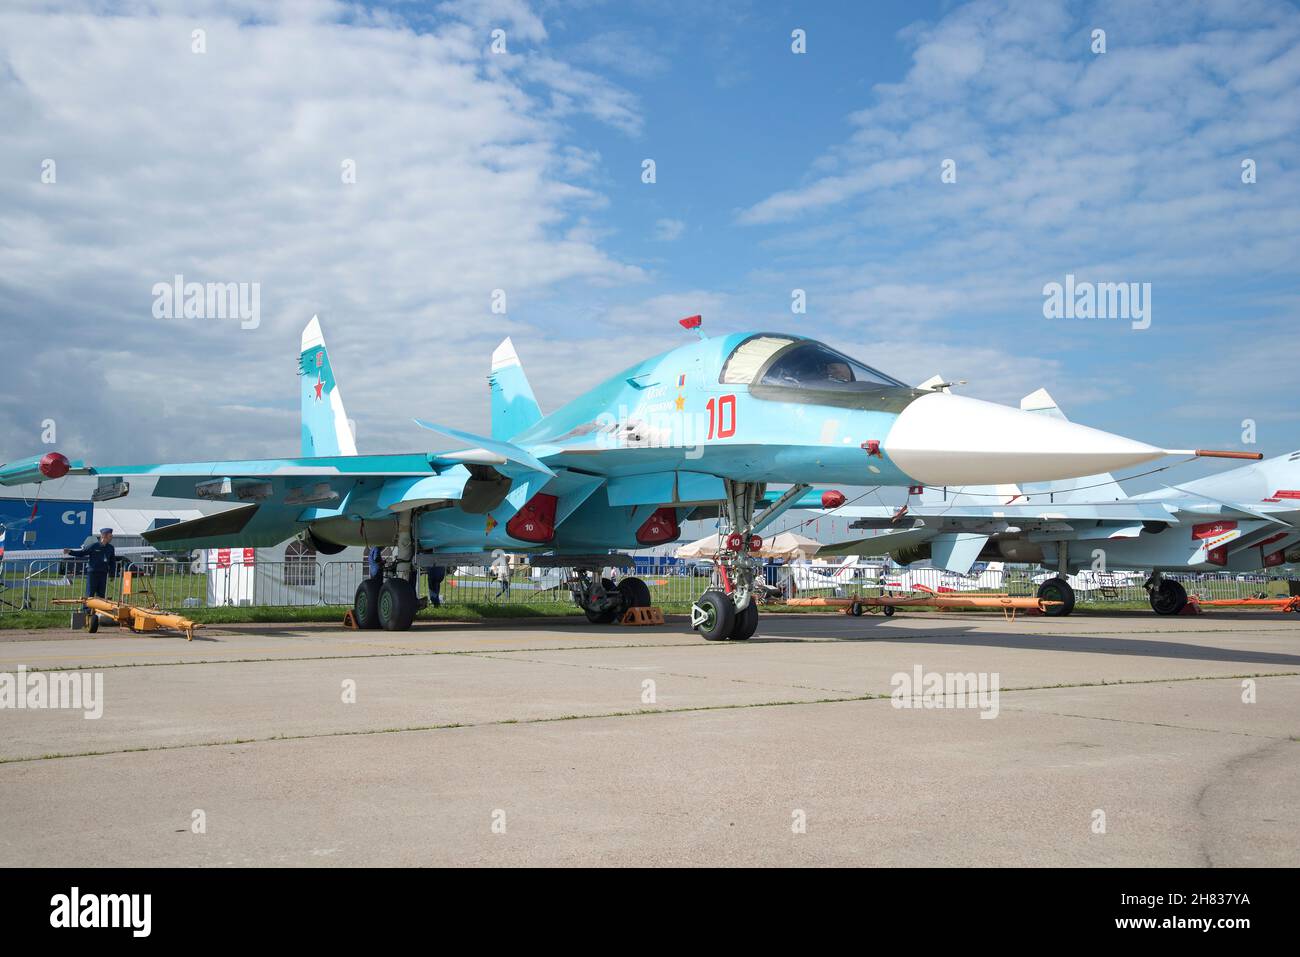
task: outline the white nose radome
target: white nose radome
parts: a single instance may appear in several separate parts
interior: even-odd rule
[[[1035,482],[1080,477],[1120,469],[1166,456],[1166,450],[1056,418],[961,396],[938,392],[917,398],[900,413],[882,446],[900,470],[920,483],[933,486]]]

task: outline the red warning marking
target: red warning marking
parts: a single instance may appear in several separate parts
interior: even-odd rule
[[[1232,521],[1217,521],[1208,523],[1195,524],[1192,529],[1192,540],[1205,540],[1235,530],[1238,522]]]

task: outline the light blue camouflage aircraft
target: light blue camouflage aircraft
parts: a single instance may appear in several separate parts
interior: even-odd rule
[[[646,583],[627,576],[613,586],[599,571],[631,561],[609,552],[673,542],[687,519],[718,516],[725,547],[716,564],[723,585],[702,595],[692,606],[692,625],[708,640],[749,638],[758,623],[752,595],[761,530],[790,507],[835,503],[835,493],[810,492],[814,484],[924,486],[1054,480],[1137,464],[1175,453],[1093,429],[929,388],[914,388],[809,338],[781,333],[740,333],[705,339],[695,316],[681,322],[700,338],[634,365],[553,412],[543,416],[509,338],[493,352],[490,376],[491,436],[417,420],[418,425],[469,447],[453,451],[358,455],[318,320],[306,325],[300,347],[302,446],[299,458],[93,467],[53,452],[0,467],[0,485],[37,482],[71,473],[100,476],[99,501],[125,495],[136,476],[157,479],[151,494],[229,503],[230,509],[147,533],[150,542],[173,548],[272,546],[297,536],[327,555],[350,545],[389,546],[392,557],[378,577],[360,584],[353,609],[361,626],[407,629],[421,605],[414,586],[419,567],[480,564],[493,551],[535,551],[531,564],[575,568],[574,599],[593,622],[610,622],[625,609],[651,601]],[[768,497],[771,483],[792,486]]]
[[[1039,586],[1039,597],[1059,602],[1047,614],[1069,615],[1077,597],[1066,576],[1075,573],[1125,569],[1151,572],[1146,584],[1152,608],[1160,614],[1178,614],[1189,601],[1183,586],[1162,572],[1251,571],[1285,564],[1300,546],[1300,451],[1201,479],[1129,497],[1108,472],[1072,480],[1044,483],[928,488],[905,506],[847,506],[836,510],[837,516],[855,518],[850,527],[875,531],[870,536],[821,548],[819,554],[888,554],[901,564],[929,560],[938,567],[965,575],[976,561],[1019,562],[1045,565],[1058,573]],[[1022,410],[1064,421],[1064,417],[1045,389],[1022,399]]]

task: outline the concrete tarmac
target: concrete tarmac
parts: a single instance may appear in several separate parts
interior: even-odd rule
[[[173,636],[0,632],[0,676],[28,670],[102,680],[102,718],[88,719],[76,709],[0,708],[0,865],[935,865],[1300,865],[1300,616],[1238,612],[1172,619],[1137,613],[1057,619],[905,612],[892,618],[764,614],[758,637],[743,643],[704,643],[679,619],[661,627],[628,628],[563,621],[464,625],[420,623],[410,633],[354,632],[335,626],[248,625],[205,628],[192,644]],[[895,701],[890,694],[919,669],[924,683],[934,673],[996,683],[997,694],[943,693]]]

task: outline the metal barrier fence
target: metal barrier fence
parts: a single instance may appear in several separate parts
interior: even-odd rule
[[[169,610],[200,607],[280,607],[351,606],[357,586],[368,573],[367,563],[359,561],[290,560],[273,562],[234,563],[219,567],[163,560],[120,563],[119,572],[108,581],[107,598],[121,598],[125,571],[132,572],[130,601]],[[530,570],[526,567],[513,569],[504,588],[493,569],[458,569],[446,576],[439,589],[440,602],[447,605],[500,604],[531,605],[560,604],[574,606],[567,584],[571,569]],[[85,594],[85,561],[78,558],[21,563],[0,563],[0,616],[21,611],[47,611],[64,607],[53,604],[55,599],[79,598]],[[685,607],[708,586],[707,576],[672,574],[647,577],[656,604]],[[428,594],[427,579],[422,575],[417,589],[422,597]]]
[[[244,606],[279,607],[348,606],[367,571],[366,563],[306,559],[215,567],[165,560],[122,563],[121,570],[132,571],[132,598],[134,602],[170,610],[200,607]],[[505,588],[492,569],[451,569],[438,590],[443,605],[505,604],[574,606],[567,584],[571,569],[531,569],[513,568]],[[26,564],[0,563],[0,616],[21,611],[46,611],[60,608],[52,600],[85,595],[85,564],[83,560],[59,559]],[[977,576],[961,576],[931,568],[895,570],[896,593],[916,586],[936,591],[1001,592],[1019,596],[1035,595],[1042,570],[1028,567],[1016,567]],[[709,569],[675,564],[636,572],[649,586],[653,603],[671,609],[682,609],[715,583]],[[802,595],[875,596],[886,590],[873,574],[880,566],[872,563],[834,579],[802,568],[795,575],[795,592]],[[1079,604],[1146,604],[1143,574],[1116,573],[1109,576],[1080,576],[1076,593]],[[1183,583],[1189,595],[1207,599],[1252,597],[1277,588],[1261,576],[1169,575]],[[767,579],[774,588],[773,600],[790,591],[783,568],[768,568]],[[120,597],[123,578],[120,572],[108,583],[108,598]],[[427,595],[427,579],[421,576],[419,595]]]

